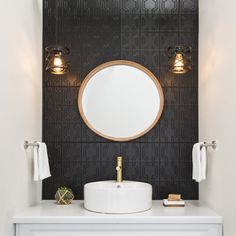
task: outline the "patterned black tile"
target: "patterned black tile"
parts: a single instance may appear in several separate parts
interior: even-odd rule
[[[179,142],[180,129],[178,121],[172,122],[173,123],[164,122],[160,121],[160,142]]]
[[[179,17],[178,15],[168,14],[161,14],[160,16],[159,14],[159,19],[160,31],[165,32],[178,32],[179,28]]]
[[[190,143],[192,142],[188,143],[182,143],[179,145],[180,149],[179,160],[182,162],[191,162],[192,160],[192,150],[194,143]]]
[[[118,143],[101,143],[100,146],[100,157],[102,162],[107,162],[116,163],[116,159],[120,154],[120,144]]]
[[[193,143],[198,140],[198,0],[82,0],[71,1],[59,0],[58,43],[69,47],[71,52],[68,57],[70,64],[70,71],[67,75],[57,76],[44,72],[43,77],[43,140],[47,143],[52,177],[43,181],[43,199],[53,199],[58,187],[65,185],[73,189],[76,199],[83,199],[83,187],[86,182],[111,179],[116,179],[116,158],[119,154],[124,157],[124,179],[148,182],[153,185],[153,199],[159,199],[166,198],[169,193],[182,193],[184,199],[198,199],[198,184],[191,180],[191,163]],[[118,59],[124,59],[134,61],[148,67],[160,81],[165,97],[164,111],[157,125],[144,136],[129,142],[120,143],[107,140],[92,132],[83,122],[78,110],[77,99],[79,87],[87,74],[97,66],[105,62]],[[192,58],[192,69],[189,73],[182,75],[174,75],[168,71],[168,62],[167,47],[181,43],[193,47]],[[43,47],[56,43],[56,1],[44,0],[43,21]],[[45,51],[42,55],[45,59]],[[44,59],[43,68],[46,64]]]
[[[92,167],[92,163],[96,164],[97,163],[98,165],[101,160],[100,155],[100,144],[98,143],[82,143],[82,158],[81,158],[83,162],[90,164]]]
[[[179,35],[179,44],[184,44],[189,46],[193,49],[191,50],[198,50],[198,33],[186,32],[180,32]]]
[[[146,50],[142,50],[140,53],[140,58],[141,64],[147,67],[159,67],[160,60],[159,57],[159,51]]]
[[[119,15],[104,15],[106,16],[100,15],[94,15],[90,16],[84,16],[82,19],[82,24],[83,22],[82,29],[85,32],[114,32],[118,31],[119,32],[121,28],[121,16]]]
[[[94,182],[98,180],[99,180],[100,176],[100,163],[98,162],[92,161],[94,162],[83,162],[82,165],[83,170],[82,179],[83,183],[86,184],[84,183]]]
[[[78,122],[74,123],[62,123],[61,126],[61,136],[60,140],[63,142],[77,142],[81,141],[81,124]]]
[[[44,119],[43,126],[43,140],[47,142],[60,142],[61,140],[61,134],[62,132],[61,127],[61,123],[53,122],[46,122]]]
[[[100,173],[99,180],[115,180],[116,178],[116,163],[105,161],[107,162],[100,162]]]
[[[155,180],[159,179],[160,170],[160,166],[159,162],[142,162],[141,165],[141,179],[145,179],[146,181]]]
[[[179,162],[177,161],[165,162],[167,161],[161,161],[160,164],[160,181],[175,181],[179,180],[180,176]]]
[[[159,0],[142,0],[141,3],[141,13],[146,14],[155,14],[159,13]]]
[[[148,133],[136,140],[138,142],[145,142],[146,144],[148,143],[159,142],[160,138],[160,128],[159,124],[158,124],[154,126]]]
[[[198,13],[198,0],[179,0],[180,2],[180,13],[185,13],[189,14],[194,13]]]
[[[168,68],[169,67],[163,67],[161,68],[160,69],[160,73],[159,80],[161,84],[162,87],[179,87],[180,81],[179,77],[175,74],[171,73]]]
[[[141,6],[141,1],[139,0],[121,0],[122,4],[122,8],[121,10],[122,14],[140,14]]]
[[[140,55],[140,51],[136,50],[122,50],[121,53],[121,59],[133,61],[139,63],[141,63]]]
[[[141,166],[143,162],[148,163],[152,163],[156,162],[159,163],[160,157],[160,145],[157,143],[142,143],[141,146]]]
[[[198,91],[194,88],[181,88],[179,89],[180,93],[180,104],[183,105],[197,105],[198,103]]]
[[[158,50],[160,48],[159,43],[160,43],[159,40],[159,35],[158,33],[148,32],[143,32],[140,37],[141,42],[140,47],[141,50]]]
[[[165,87],[167,88],[163,88],[164,98],[165,105],[179,105],[180,101],[180,90],[179,88],[171,87]]]
[[[121,44],[122,50],[136,50],[140,48],[140,36],[139,32],[122,32],[121,40]]]
[[[179,144],[177,143],[162,143],[158,146],[160,146],[159,157],[160,155],[160,162],[170,163],[173,162],[178,162],[179,160]]]
[[[159,15],[155,15],[151,14],[153,15],[147,14],[149,15],[142,15],[141,18],[141,31],[144,32],[150,31],[153,32],[158,32],[159,30],[160,23],[160,19]]]
[[[179,162],[178,166],[179,164],[178,168],[180,172],[179,180],[182,181],[191,181],[192,177],[192,162]]]
[[[198,117],[198,106],[196,105],[183,105],[179,106],[180,122],[183,123],[188,122],[193,123],[197,123]]]
[[[196,69],[192,69],[192,70],[185,74],[182,74],[178,76],[179,86],[180,87],[192,87],[197,88],[198,86],[198,73]]]
[[[190,122],[184,122],[186,123],[180,122],[179,131],[179,141],[182,142],[194,142],[194,143],[198,141],[198,126],[196,122],[194,123]]]
[[[160,0],[160,11],[161,13],[170,14],[178,14],[179,10],[179,0]]]
[[[127,32],[140,31],[140,14],[123,14],[121,17],[121,31],[123,32]]]
[[[130,162],[140,162],[141,149],[141,145],[138,143],[121,143],[121,156],[125,157],[124,158],[123,160],[125,164],[129,163]]]
[[[74,163],[81,162],[82,156],[82,144],[80,143],[63,143],[62,146],[62,162],[69,163]],[[73,165],[72,168],[73,170]]]
[[[198,32],[198,14],[182,14],[179,19],[180,21],[180,31],[187,32]]]
[[[139,181],[141,177],[141,166],[140,162],[127,162],[129,163],[125,163],[123,167],[123,178],[126,180]]]
[[[165,50],[167,50],[169,46],[177,45],[178,43],[178,33],[174,32],[161,32],[160,35],[160,49]],[[168,59],[168,57],[166,57],[166,62]]]
[[[161,118],[161,122],[168,123],[173,123],[177,122],[178,123],[179,121],[179,117],[180,119],[179,115],[180,111],[179,113],[179,106],[171,105],[165,105],[165,109],[163,110]]]

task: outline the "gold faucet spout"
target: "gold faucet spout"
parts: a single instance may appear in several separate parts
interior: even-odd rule
[[[120,156],[118,157],[117,158],[117,164],[116,168],[117,174],[117,182],[122,182],[123,181],[122,174],[122,157]]]

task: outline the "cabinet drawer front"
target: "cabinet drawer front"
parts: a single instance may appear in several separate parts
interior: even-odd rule
[[[17,232],[17,236],[221,236],[221,225],[215,224],[155,224],[146,224],[142,225],[126,224],[119,225],[115,224],[100,225],[90,224],[85,224],[81,225],[77,224],[21,224],[17,226],[16,230]]]

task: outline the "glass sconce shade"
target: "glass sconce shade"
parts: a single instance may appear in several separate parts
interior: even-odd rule
[[[67,73],[69,70],[69,66],[65,56],[69,54],[69,49],[65,47],[59,46],[48,46],[50,47],[46,47],[47,56],[46,61],[47,65],[46,66],[46,71],[47,71],[52,74],[59,75]]]
[[[172,47],[172,46],[168,48],[168,59],[169,71],[176,74],[181,74],[186,73],[191,70],[191,47],[183,45],[179,45]]]

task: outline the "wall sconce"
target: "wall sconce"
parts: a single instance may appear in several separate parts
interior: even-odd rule
[[[49,46],[45,48],[45,49],[47,53],[46,63],[47,61],[46,70],[47,71],[52,74],[59,75],[67,73],[69,70],[69,66],[65,56],[69,54],[69,50],[68,48],[56,45],[57,46]]]
[[[60,46],[58,43],[58,16],[59,4],[59,0],[57,0],[56,3],[56,9],[55,14],[56,22],[55,26],[56,36],[56,44],[53,46],[49,46],[45,48],[47,54],[46,61],[46,71],[47,71],[52,74],[59,75],[67,73],[69,70],[69,66],[65,56],[69,54],[69,49],[66,47]]]
[[[191,70],[191,47],[184,45],[179,45],[172,47],[172,46],[168,48],[168,57],[169,71],[176,74],[182,74],[186,73]]]

